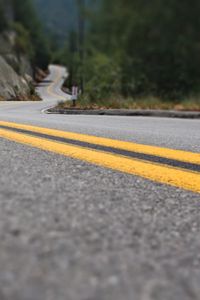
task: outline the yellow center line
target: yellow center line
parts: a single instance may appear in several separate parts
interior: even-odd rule
[[[14,132],[8,130],[0,129],[0,137],[4,138],[20,143],[48,151],[67,156],[73,158],[81,160],[103,167],[109,168],[117,171],[124,172],[128,174],[136,175],[150,180],[188,190],[195,192],[200,193],[200,175],[196,173],[169,167],[147,162],[145,162],[112,154],[71,145],[57,142],[32,136],[25,134],[18,133]]]
[[[56,99],[65,100],[67,99],[63,96],[58,95],[56,94],[52,91],[53,87],[57,85],[61,77],[61,71],[59,71],[61,70],[57,71],[57,74],[55,80],[49,85],[47,89],[47,93],[51,96],[56,97]]]
[[[35,126],[20,124],[9,122],[0,121],[0,125],[20,129],[31,131],[53,136],[84,142],[107,147],[111,147],[117,149],[140,153],[157,156],[161,157],[189,163],[196,164],[200,165],[200,153],[189,152],[187,151],[164,148],[156,146],[152,146],[123,141],[115,140],[112,139],[93,136],[78,133],[68,132],[52,129],[39,127]]]

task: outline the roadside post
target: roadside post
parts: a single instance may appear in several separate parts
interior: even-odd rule
[[[76,107],[76,102],[78,98],[78,87],[76,84],[72,86],[72,103],[73,107]]]

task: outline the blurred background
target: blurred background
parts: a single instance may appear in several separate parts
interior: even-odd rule
[[[84,105],[96,105],[117,108],[121,107],[128,108],[172,108],[194,110],[200,110],[199,92],[200,88],[200,20],[199,16],[200,4],[199,0],[193,0],[192,4],[187,0],[180,1],[176,0],[155,0],[149,1],[143,0],[11,0],[0,0],[0,31],[1,41],[0,52],[9,62],[9,58],[6,52],[8,46],[2,47],[15,33],[14,50],[18,58],[24,55],[30,63],[34,76],[39,69],[46,70],[50,63],[66,65],[69,71],[69,77],[65,84],[66,89],[70,89],[74,82],[78,84],[82,93],[80,102]],[[16,72],[23,72],[21,63],[19,67],[15,66]]]

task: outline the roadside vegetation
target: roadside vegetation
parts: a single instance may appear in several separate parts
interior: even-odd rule
[[[89,101],[87,95],[79,97],[76,105],[76,109],[86,109],[84,110],[91,109],[93,110],[98,109],[138,109],[167,110],[190,111],[200,111],[200,97],[194,98],[196,97],[187,98],[183,100],[171,101],[163,100],[155,97],[149,96],[134,98],[119,98],[119,96],[113,96],[113,98],[107,98],[95,101]],[[74,109],[72,102],[68,101],[62,101],[58,104],[57,108],[68,109]]]
[[[42,69],[46,69],[50,61],[51,57],[49,43],[45,36],[43,32],[42,26],[40,22],[33,4],[32,0],[0,0],[0,33],[9,30],[14,30],[17,34],[15,44],[15,49],[17,53],[21,54],[23,53],[27,55],[30,60],[33,67],[34,68],[38,67]]]
[[[84,1],[77,1],[79,5],[79,20],[83,26],[81,30],[72,32],[63,50],[54,55],[54,61],[62,63],[69,67],[70,76],[66,84],[69,89],[75,81],[82,90],[82,95],[79,100],[79,106],[83,107],[144,108],[151,108],[200,110],[200,37],[199,33],[200,27],[200,19],[198,15],[200,8],[199,0],[194,0],[192,5],[186,0],[181,1],[175,0],[168,1],[167,6],[164,0],[154,0],[150,2],[138,0],[126,1],[126,6],[122,0],[100,0],[93,10],[90,6],[84,6]]]
[[[170,0],[167,4],[164,0],[153,0],[149,2],[142,0],[127,0],[125,4],[123,0],[80,0],[72,1],[64,0],[59,4],[51,0],[51,13],[44,0],[0,0],[0,32],[7,30],[14,30],[17,34],[15,45],[16,54],[24,53],[30,59],[33,70],[37,73],[38,68],[45,70],[50,62],[65,65],[69,71],[69,77],[65,84],[66,89],[70,90],[74,84],[78,85],[81,92],[78,103],[78,107],[87,108],[148,108],[200,110],[200,20],[199,16],[200,4],[199,0],[194,0],[192,4],[187,1]],[[37,7],[45,13],[45,8],[52,19],[52,11],[60,5],[61,12],[70,8],[73,13],[70,22],[59,22],[60,26],[68,26],[68,28],[61,27],[54,29],[55,26],[49,26],[53,30],[44,35],[42,20],[38,16]],[[5,14],[5,7],[11,9],[12,18],[8,20]],[[45,15],[44,22],[48,22],[48,15]],[[69,106],[69,102],[61,105]]]

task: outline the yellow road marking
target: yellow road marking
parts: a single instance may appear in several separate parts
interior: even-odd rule
[[[60,79],[61,75],[61,71],[59,71],[58,70],[57,75],[54,81],[49,85],[47,89],[47,93],[51,96],[52,96],[59,100],[59,99],[61,100],[65,100],[67,99],[63,96],[58,95],[53,92],[52,89],[55,85],[57,85]]]
[[[154,146],[145,145],[129,142],[97,137],[83,134],[68,132],[58,130],[39,127],[21,124],[0,121],[0,125],[4,126],[8,126],[13,128],[22,129],[49,135],[54,136],[58,136],[64,138],[76,140],[93,144],[110,147],[123,150],[142,153],[144,154],[157,156],[172,159],[179,161],[191,163],[196,164],[200,164],[200,153],[196,153],[185,151],[165,148]]]
[[[61,154],[73,158],[81,160],[97,165],[134,175],[140,176],[144,178],[162,183],[189,190],[195,192],[200,193],[200,175],[196,173],[186,171],[174,168],[171,168],[152,163],[149,163],[112,154],[99,151],[96,151],[79,147],[52,141],[45,139],[39,138],[24,134],[18,133],[13,132],[8,130],[0,129],[0,137],[4,138],[20,143],[59,154]]]

